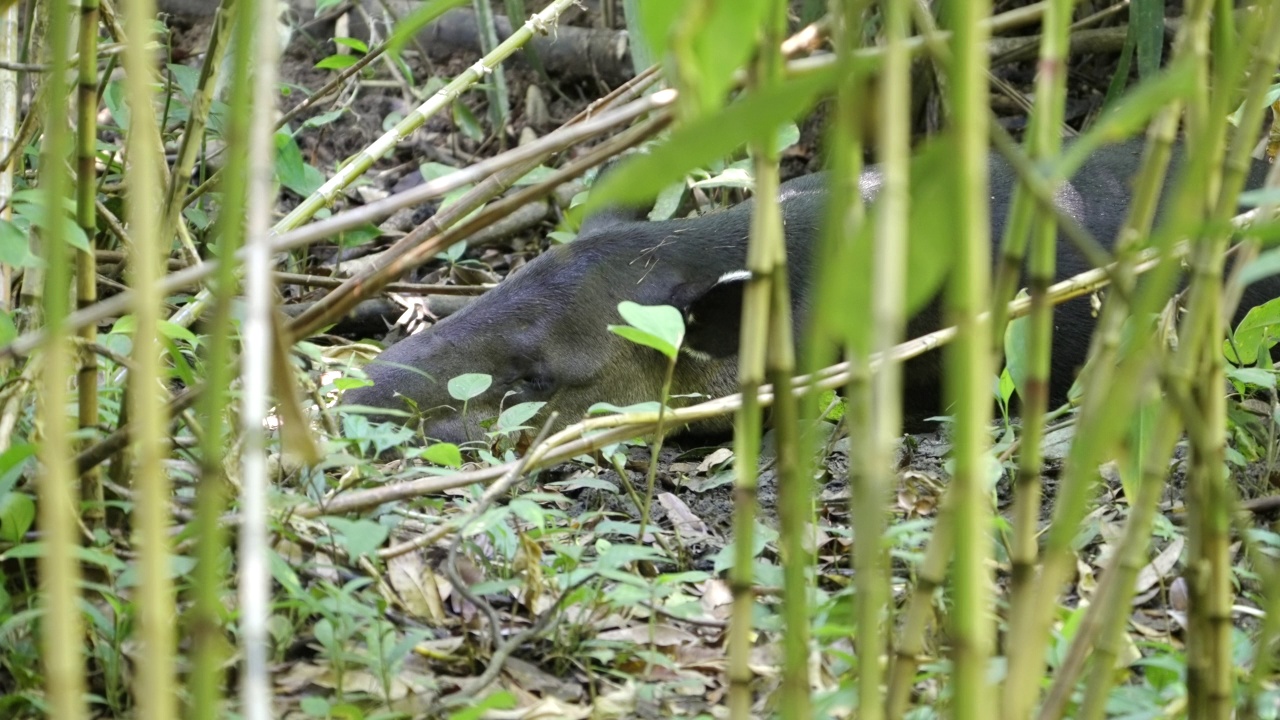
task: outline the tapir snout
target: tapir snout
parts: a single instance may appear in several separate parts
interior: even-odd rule
[[[633,213],[609,211],[588,219],[575,241],[549,250],[459,312],[389,348],[365,368],[373,384],[346,392],[344,404],[414,411],[427,438],[457,442],[484,438],[481,422],[520,402],[545,402],[536,422],[557,410],[560,428],[581,418],[597,401],[623,405],[659,399],[665,370],[665,357],[608,332],[607,325],[622,323],[616,309],[619,301],[674,305],[691,320],[673,380],[672,395],[715,397],[736,391],[739,314],[752,202],[748,201],[727,210],[691,219],[645,222]],[[1060,208],[1105,243],[1113,241],[1127,210],[1131,179],[1140,165],[1142,142],[1134,141],[1104,149],[1088,160],[1058,195]],[[811,256],[818,238],[826,192],[822,174],[793,179],[781,188],[793,314],[799,334],[810,303]],[[1056,310],[1050,400],[1061,403],[1086,355],[1093,324],[1091,309],[1084,298],[1061,306]],[[934,354],[913,360],[906,366],[907,417],[923,418],[936,411],[941,362]],[[995,154],[990,159],[992,238],[1000,238],[1014,186],[1015,172]],[[493,379],[488,391],[464,404],[449,395],[447,381],[464,373],[485,373]],[[1090,268],[1065,239],[1059,241],[1057,263],[1059,280]],[[1280,282],[1273,280],[1251,285],[1243,299],[1241,312],[1280,294]],[[909,330],[917,335],[937,329],[940,321],[936,302],[917,315]],[[865,201],[872,202],[880,186],[880,172],[870,167],[860,182]],[[1255,161],[1247,187],[1261,187],[1269,166]],[[727,418],[696,428],[703,431],[728,430],[731,421]]]

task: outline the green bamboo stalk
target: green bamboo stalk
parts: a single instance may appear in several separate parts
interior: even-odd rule
[[[62,220],[64,203],[70,190],[66,163],[71,150],[71,136],[67,121],[69,108],[68,65],[71,49],[70,5],[66,3],[49,3],[44,9],[48,13],[44,27],[50,72],[45,75],[41,91],[45,133],[39,170],[43,204],[51,221],[39,230],[48,271],[44,274],[44,317],[48,335],[43,358],[39,414],[44,434],[39,453],[43,469],[37,486],[39,525],[46,547],[39,559],[43,612],[41,653],[50,716],[75,720],[86,716],[80,574],[78,561],[77,504],[72,490],[74,474],[70,461],[73,456],[67,407],[67,382],[72,372],[71,349],[64,323],[69,311],[71,258]]]
[[[1194,246],[1188,313],[1183,324],[1178,353],[1171,359],[1166,379],[1170,394],[1178,400],[1189,435],[1191,470],[1188,477],[1188,581],[1190,604],[1187,653],[1189,709],[1193,716],[1226,719],[1235,711],[1231,638],[1232,567],[1229,559],[1231,496],[1225,471],[1226,403],[1223,391],[1224,357],[1215,345],[1223,333],[1222,294],[1220,290],[1224,267],[1223,253],[1230,237],[1223,231],[1200,239]],[[1225,118],[1236,98],[1233,89],[1248,56],[1232,28],[1211,35],[1206,23],[1194,36],[1193,48],[1207,82],[1211,57],[1214,78],[1200,87],[1188,116],[1188,129],[1197,139],[1191,171],[1200,183],[1192,205],[1199,221],[1207,210],[1212,221],[1220,221],[1234,212],[1235,198],[1243,183],[1243,172],[1236,172],[1218,188],[1221,167],[1216,161],[1225,139]],[[1272,66],[1256,64],[1250,69],[1264,77],[1251,79],[1241,128],[1258,127]],[[1243,132],[1236,136],[1233,157],[1236,169],[1244,166],[1250,138]],[[1211,159],[1210,173],[1198,173],[1194,162],[1202,156]],[[1231,16],[1216,20],[1230,26]],[[1211,96],[1206,92],[1209,87],[1220,89]],[[1211,39],[1224,46],[1210,48]]]
[[[241,670],[240,709],[246,720],[266,720],[271,717],[271,681],[269,663],[270,574],[268,564],[268,524],[265,420],[271,384],[271,362],[277,339],[272,336],[276,299],[272,283],[270,216],[276,199],[270,183],[275,149],[271,108],[275,107],[278,54],[278,36],[273,22],[278,15],[276,0],[243,0],[242,18],[253,19],[253,60],[255,64],[248,141],[249,151],[245,295],[248,310],[242,326],[242,388],[241,414],[243,445],[240,511],[243,519],[239,534],[239,582],[240,634],[243,662]]]
[[[855,569],[858,593],[854,600],[859,625],[855,645],[859,658],[858,686],[863,692],[877,671],[863,667],[877,662],[883,643],[872,639],[881,614],[872,590],[864,595],[865,584],[873,581],[874,565],[867,567],[866,578],[862,574],[869,547],[878,559],[879,533],[864,535],[865,510],[857,507],[866,485],[863,479],[872,468],[874,448],[871,426],[871,371],[867,318],[869,311],[859,294],[853,296],[860,306],[851,308],[837,299],[836,289],[868,282],[871,273],[849,274],[871,267],[869,258],[856,265],[856,239],[863,236],[867,219],[859,182],[863,160],[862,114],[866,104],[866,77],[854,60],[863,31],[862,20],[870,3],[863,0],[831,0],[827,7],[841,82],[836,85],[833,115],[827,132],[830,158],[829,196],[817,252],[814,311],[808,323],[805,356],[809,372],[831,363],[831,349],[842,348],[849,368],[844,390],[845,411],[843,420],[851,439],[847,480],[851,489],[850,508],[854,523],[855,542],[850,560]],[[877,689],[869,695],[859,694],[860,711],[875,712]]]
[[[130,109],[127,156],[130,167],[127,213],[133,242],[130,281],[135,293],[133,351],[134,368],[130,378],[129,403],[130,420],[136,428],[132,444],[135,461],[133,484],[136,491],[135,520],[139,549],[140,587],[137,601],[141,644],[138,672],[137,701],[140,719],[165,720],[176,717],[174,599],[170,569],[171,553],[168,510],[172,486],[163,464],[167,451],[167,421],[160,393],[163,380],[158,329],[162,298],[157,291],[162,272],[161,258],[168,253],[161,247],[155,210],[160,204],[160,168],[163,158],[154,108],[152,56],[147,46],[152,40],[155,0],[127,0],[125,27],[129,40],[125,47],[126,95]]]
[[[987,33],[983,28],[992,8],[987,0],[974,0],[953,5],[954,43],[951,88],[959,200],[956,204],[957,253],[947,295],[947,309],[959,332],[945,356],[946,396],[955,413],[952,485],[957,496],[952,584],[953,605],[951,618],[954,702],[954,717],[967,720],[990,717],[990,698],[986,680],[992,642],[992,628],[988,616],[991,589],[988,559],[990,552],[990,510],[987,489],[987,428],[991,407],[989,392],[990,383],[989,326],[980,316],[990,292],[989,207],[987,168]]]
[[[888,709],[884,686],[885,674],[881,659],[887,648],[888,601],[890,594],[887,559],[881,542],[885,531],[885,507],[895,480],[894,452],[902,426],[902,366],[891,359],[882,363],[872,381],[871,427],[864,440],[868,448],[867,461],[859,473],[863,484],[854,484],[854,467],[850,465],[852,516],[855,540],[855,577],[857,584],[857,631],[859,716],[867,720],[880,720]],[[911,0],[882,0],[885,56],[879,84],[880,94],[877,134],[883,181],[878,198],[878,222],[871,252],[871,350],[883,356],[904,338],[906,327],[905,305],[909,203],[911,60],[906,44],[910,28]]]
[[[1032,199],[1022,184],[1015,191],[1013,215],[1005,240],[1006,268],[1015,271],[1001,278],[1017,277],[1021,254],[1011,251],[1018,243],[1022,227],[1031,227],[1029,285],[1031,305],[1027,337],[1027,379],[1022,400],[1022,442],[1016,479],[1013,518],[1014,533],[1009,551],[1012,571],[1010,617],[1031,614],[1036,597],[1035,574],[1038,551],[1038,536],[1042,497],[1040,481],[1043,458],[1042,451],[1053,333],[1053,311],[1046,294],[1055,277],[1057,226],[1055,214],[1041,211],[1032,221]],[[1044,19],[1034,111],[1031,123],[1031,157],[1044,158],[1056,156],[1061,146],[1060,130],[1065,104],[1067,55],[1073,0],[1050,0]],[[1002,704],[1006,717],[1025,717],[1026,710],[1034,706],[1038,686],[1008,683],[1003,686]],[[1003,334],[1002,311],[1012,293],[1013,284],[995,291],[994,357],[999,357]],[[1022,643],[1008,643],[1007,656],[1010,664],[1041,661],[1022,654]]]
[[[1271,77],[1270,71],[1280,63],[1280,45],[1270,40],[1280,35],[1280,2],[1273,0],[1262,7],[1263,16],[1245,24],[1241,31],[1246,37],[1245,46],[1252,50],[1252,62],[1248,68],[1249,83],[1241,116],[1241,128],[1256,127],[1266,89]],[[1268,598],[1267,613],[1262,630],[1257,637],[1249,682],[1246,705],[1240,710],[1240,717],[1255,717],[1258,699],[1262,688],[1270,677],[1274,659],[1271,651],[1279,626],[1275,617],[1280,600],[1280,578],[1274,565],[1251,547],[1251,554],[1263,583],[1263,597]],[[1243,184],[1250,159],[1250,133],[1238,132],[1229,149],[1223,184],[1223,192],[1215,212],[1217,218],[1231,214],[1235,208],[1232,199]],[[1280,180],[1280,165],[1273,165],[1267,179],[1268,187],[1275,187]],[[1275,210],[1275,202],[1260,208],[1264,214]],[[1240,288],[1234,285],[1228,289],[1238,301]],[[1240,532],[1242,536],[1249,542],[1248,533]]]
[[[95,247],[96,243],[96,169],[97,60],[98,0],[82,0],[80,17],[77,110],[77,149],[76,210],[77,222],[87,238],[88,248],[76,254],[76,302],[78,310],[97,302]],[[77,383],[79,424],[82,431],[96,428],[98,424],[98,365],[96,352],[80,352]],[[105,518],[104,496],[100,473],[96,468],[81,476],[81,497],[87,504],[84,510],[85,521],[91,528],[100,525]],[[97,341],[97,328],[93,325],[86,325],[77,332],[85,348]]]
[[[199,406],[204,432],[201,438],[201,473],[195,510],[196,564],[194,576],[194,601],[190,617],[193,660],[190,703],[186,713],[196,720],[214,720],[225,715],[222,709],[227,643],[224,628],[226,611],[222,603],[227,567],[223,559],[227,539],[221,519],[227,502],[224,458],[228,434],[227,410],[234,367],[232,303],[238,289],[236,263],[221,262],[210,287],[214,298],[207,324],[206,386]],[[250,71],[253,62],[252,27],[242,3],[226,3],[219,11],[219,33],[229,28],[236,36],[230,64],[228,121],[226,126],[227,170],[221,185],[221,208],[217,222],[219,258],[234,258],[243,241],[243,227],[249,159],[248,126],[253,112]],[[173,192],[176,182],[171,185],[170,201],[178,197]],[[174,172],[175,178],[188,176],[185,172]],[[188,137],[196,135],[188,126]]]
[[[809,643],[808,582],[813,560],[805,545],[805,533],[812,515],[811,475],[806,471],[806,453],[802,453],[796,399],[791,390],[795,356],[782,217],[778,196],[779,176],[776,134],[770,134],[751,142],[757,194],[753,207],[746,269],[753,274],[748,286],[761,276],[770,278],[764,283],[767,299],[766,375],[775,390],[773,419],[778,477],[779,544],[783,563],[782,613],[784,626],[782,671],[780,693],[780,714],[783,719],[807,720],[811,717],[809,685]],[[750,84],[759,91],[766,91],[782,81],[783,59],[780,48],[785,35],[787,3],[781,0],[774,0],[759,41],[757,58],[750,68]]]
[[[749,665],[755,605],[753,588],[754,528],[758,511],[758,469],[762,423],[762,406],[758,395],[765,379],[768,341],[770,335],[769,312],[772,301],[772,284],[778,278],[770,271],[774,261],[768,254],[773,248],[765,240],[766,233],[775,231],[781,222],[778,212],[776,164],[770,168],[759,155],[761,149],[768,155],[768,140],[757,150],[756,179],[757,198],[752,216],[746,266],[751,275],[745,284],[740,342],[739,385],[742,402],[735,419],[734,552],[734,560],[729,576],[732,604],[728,643],[729,714],[732,720],[746,720],[752,717],[752,672]],[[767,60],[753,68],[756,82],[767,82],[772,78],[766,73],[760,77],[762,67],[768,69]],[[792,699],[785,688],[783,706]],[[769,55],[761,43],[762,55]]]
[[[753,674],[749,666],[753,628],[752,617],[755,606],[753,590],[754,526],[758,512],[758,469],[762,423],[762,407],[757,394],[764,381],[764,345],[767,329],[760,320],[769,298],[764,281],[753,279],[744,292],[744,313],[739,370],[739,388],[742,400],[735,417],[734,454],[735,458],[734,513],[734,562],[729,574],[730,591],[733,599],[728,641],[728,670],[730,717],[734,720],[751,719]]]

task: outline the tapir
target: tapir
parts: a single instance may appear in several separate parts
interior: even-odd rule
[[[622,301],[677,307],[689,321],[684,343],[674,370],[671,396],[721,396],[736,392],[739,320],[752,200],[695,218],[648,222],[632,209],[608,209],[587,218],[574,241],[551,248],[460,311],[386,349],[364,368],[373,384],[346,391],[344,404],[410,411],[426,437],[456,443],[485,437],[480,422],[519,402],[545,401],[539,419],[557,410],[559,427],[581,419],[593,403],[606,402],[621,406],[659,399],[666,369],[666,356],[609,332],[608,325],[622,323],[616,307]],[[1131,180],[1140,165],[1143,143],[1137,140],[1105,148],[1089,158],[1055,196],[1058,207],[1108,246],[1126,217]],[[812,303],[813,257],[823,219],[827,183],[821,173],[794,178],[780,186],[793,314],[798,334]],[[1078,299],[1056,308],[1050,395],[1055,405],[1064,400],[1076,370],[1084,364],[1094,321],[1088,299]],[[906,417],[920,419],[937,410],[942,363],[935,352],[906,364]],[[992,237],[1001,237],[1016,178],[1006,161],[993,153],[989,159]],[[490,375],[489,389],[463,406],[447,389],[448,380],[466,372]],[[1057,242],[1057,277],[1061,280],[1091,267],[1064,237]],[[1280,295],[1280,280],[1252,284],[1241,303],[1241,312]],[[938,329],[941,315],[936,300],[909,322],[911,336]],[[872,203],[881,185],[881,170],[870,166],[859,179],[864,200]],[[1255,160],[1246,186],[1261,187],[1269,166]],[[730,417],[695,427],[697,433],[713,433],[730,429]],[[993,263],[999,242],[993,242]]]

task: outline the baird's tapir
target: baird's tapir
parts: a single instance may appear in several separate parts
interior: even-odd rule
[[[426,437],[455,442],[484,438],[479,422],[518,402],[545,401],[540,418],[555,410],[561,427],[582,418],[590,406],[601,401],[623,406],[658,399],[664,378],[665,357],[611,333],[606,326],[623,322],[615,309],[623,299],[646,305],[668,304],[683,311],[689,324],[674,374],[671,395],[722,396],[736,391],[740,304],[752,202],[748,200],[725,211],[688,219],[646,222],[635,211],[614,209],[587,218],[574,242],[552,248],[463,309],[430,328],[394,344],[365,367],[373,385],[347,390],[343,404],[414,411]],[[1058,206],[1102,242],[1111,243],[1123,221],[1131,193],[1130,182],[1140,164],[1143,143],[1137,140],[1099,150],[1056,194]],[[811,304],[812,251],[819,236],[826,194],[822,174],[799,177],[780,186],[793,308],[798,333]],[[1055,405],[1064,400],[1075,373],[1085,360],[1094,321],[1088,299],[1077,299],[1056,309],[1050,398]],[[917,421],[938,410],[941,359],[935,352],[909,362],[905,370],[906,416]],[[990,160],[992,238],[1001,237],[1016,177],[1013,170],[995,153]],[[464,373],[485,373],[493,379],[488,390],[465,405],[450,396],[447,381]],[[1065,238],[1058,238],[1057,275],[1061,280],[1090,267]],[[1252,284],[1241,304],[1242,311],[1280,295],[1280,279]],[[940,310],[935,301],[911,321],[909,331],[913,337],[939,328]],[[864,199],[872,202],[881,184],[881,172],[872,166],[859,179]],[[1261,187],[1269,166],[1255,160],[1246,187]],[[730,417],[693,428],[700,433],[728,430]]]

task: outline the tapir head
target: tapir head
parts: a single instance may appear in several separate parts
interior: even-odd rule
[[[673,381],[672,394],[724,395],[735,390],[737,339],[747,232],[745,208],[691,220],[640,223],[620,211],[589,218],[575,241],[549,250],[455,314],[387,349],[365,368],[372,385],[347,391],[344,404],[413,411],[425,437],[454,442],[484,439],[481,422],[520,402],[547,403],[531,424],[541,423],[553,411],[558,413],[557,429],[581,419],[591,405],[601,401],[624,405],[659,399],[668,360],[655,350],[632,343],[607,330],[609,325],[622,323],[616,307],[625,299],[645,305],[672,305],[686,313],[686,338]],[[464,405],[449,394],[447,381],[464,373],[484,373],[493,379],[489,389]]]

